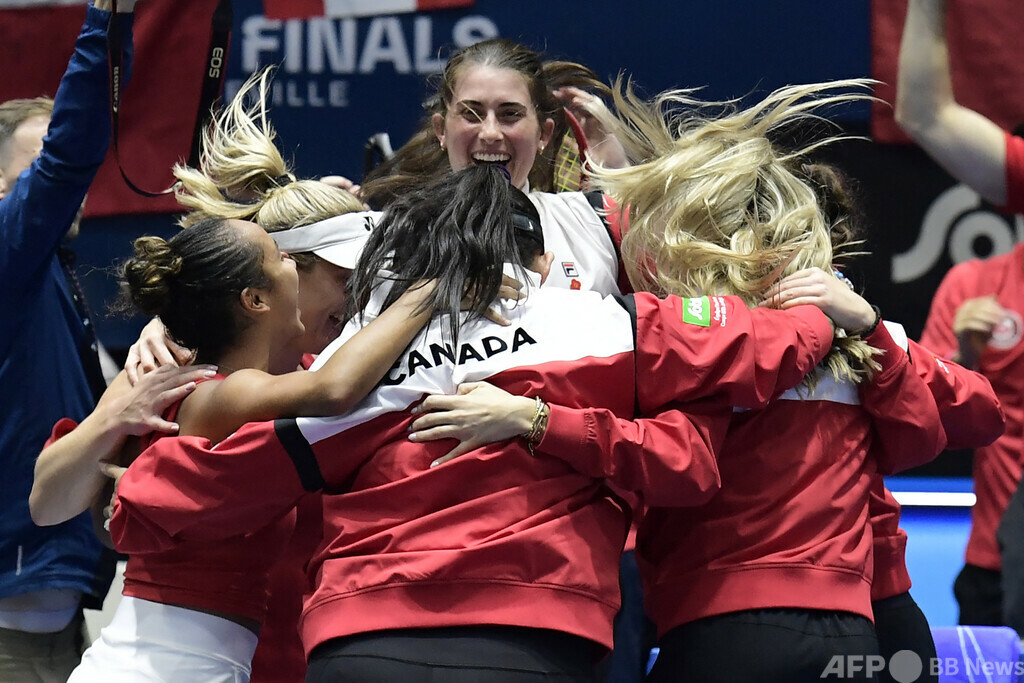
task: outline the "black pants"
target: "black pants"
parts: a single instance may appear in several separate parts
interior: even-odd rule
[[[541,629],[494,626],[391,630],[335,639],[322,644],[310,654],[306,683],[327,683],[337,681],[349,683],[470,683],[496,681],[519,683],[557,682],[562,683],[592,683],[595,679],[595,663],[606,651],[597,643],[569,634]]]
[[[916,602],[908,592],[896,596],[873,602],[875,625],[880,651],[886,662],[886,668],[878,674],[880,683],[897,683],[890,674],[889,665],[895,653],[906,650],[914,653],[920,660],[922,667],[922,674],[915,680],[919,683],[938,683],[938,676],[931,673],[930,661],[937,658],[935,645],[927,619]]]
[[[850,613],[788,609],[764,609],[732,613],[702,619],[671,629],[659,642],[660,652],[649,679],[653,683],[820,683],[824,681],[877,681],[877,674],[866,674],[864,666],[868,657],[879,658],[878,642],[870,620]],[[835,671],[841,665],[843,676],[827,675],[830,668]]]
[[[598,678],[608,683],[640,683],[646,679],[646,670],[650,651],[656,640],[656,628],[644,613],[642,587],[634,551],[627,551],[621,556],[619,581],[621,596],[621,607],[614,620],[614,648],[611,654],[602,661],[598,668]]]
[[[1001,572],[972,565],[966,564],[958,575],[953,586],[954,594],[959,606],[959,615],[958,624],[963,625],[1003,626],[1003,597]]]
[[[1003,624],[1014,628],[1020,636],[1024,638],[1024,481],[1011,498],[997,531],[997,538],[1000,548],[1002,569],[1001,578]]]

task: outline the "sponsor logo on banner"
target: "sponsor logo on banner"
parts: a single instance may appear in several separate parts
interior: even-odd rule
[[[434,18],[422,10],[447,9],[470,6],[473,2],[446,0],[420,0],[406,9],[391,7],[395,3],[374,1],[347,3],[319,2],[321,9],[309,8],[310,2],[297,3],[293,11],[288,10],[292,3],[273,3],[265,0],[265,14],[249,16],[241,21],[241,72],[246,76],[266,64],[280,64],[279,72],[272,86],[272,105],[296,108],[344,108],[353,105],[349,76],[373,76],[382,73],[402,75],[425,75],[440,72],[445,62],[439,56],[443,45],[451,45],[458,49],[501,34],[491,17],[473,14],[457,18],[449,31],[438,31]],[[225,86],[227,98],[233,97],[240,87],[243,79],[229,79]],[[341,5],[352,6],[353,12],[341,11]],[[420,10],[416,16],[395,16]]]
[[[957,185],[937,197],[928,208],[923,219],[917,241],[909,251],[894,256],[891,263],[892,282],[903,283],[918,279],[929,272],[939,262],[946,251],[954,264],[1009,252],[1017,242],[1024,241],[1024,216],[1007,217],[985,207],[979,195],[965,185]],[[977,251],[986,245],[991,248],[987,251]]]
[[[706,296],[698,298],[684,298],[682,301],[683,307],[682,322],[704,327],[710,327],[711,321],[711,308],[709,298]]]

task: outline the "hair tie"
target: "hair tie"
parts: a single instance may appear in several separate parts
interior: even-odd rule
[[[502,164],[494,164],[501,173],[504,176],[505,180],[511,184],[511,174],[509,170],[506,165]]]
[[[289,183],[294,182],[294,178],[289,174],[282,174],[272,179],[271,183],[272,182],[278,187],[283,187]]]

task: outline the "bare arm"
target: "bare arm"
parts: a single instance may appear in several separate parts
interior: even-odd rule
[[[166,421],[160,416],[168,407],[194,390],[196,380],[212,375],[214,371],[210,366],[183,368],[167,366],[149,374],[134,387],[130,386],[125,374],[121,373],[104,393],[95,410],[73,430],[43,449],[36,461],[33,486],[29,499],[30,512],[35,523],[42,526],[61,523],[88,509],[106,481],[97,464],[117,454],[128,437],[155,431],[174,433],[178,425]]]
[[[945,34],[946,0],[910,0],[900,51],[895,115],[899,125],[944,168],[958,180],[971,187],[992,203],[1003,206],[1007,200],[1005,132],[989,119],[957,103],[953,94],[948,48]]]
[[[609,129],[604,122],[614,117],[600,97],[573,86],[566,86],[554,91],[555,95],[578,120],[589,145],[588,153],[592,161],[606,168],[624,168],[631,165],[622,145],[613,129]]]
[[[181,418],[189,433],[203,436],[216,442],[230,434],[247,422],[270,420],[281,417],[338,415],[346,412],[365,397],[384,376],[432,315],[432,309],[419,310],[434,288],[432,283],[408,290],[391,306],[339,348],[320,369],[314,372],[302,371],[273,375],[254,369],[239,370],[207,390],[203,388],[183,408]]]

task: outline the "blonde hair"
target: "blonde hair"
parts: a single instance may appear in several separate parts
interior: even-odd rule
[[[847,90],[866,87],[868,81],[852,80],[781,88],[749,108],[739,109],[734,102],[705,103],[694,98],[691,91],[670,91],[646,102],[618,78],[614,97],[620,120],[604,121],[616,133],[636,165],[625,169],[592,168],[593,182],[629,213],[629,227],[622,244],[622,258],[632,284],[637,290],[688,297],[719,294],[737,295],[753,308],[771,285],[792,272],[816,266],[830,272],[837,255],[855,245],[831,225],[812,186],[800,168],[805,157],[815,149],[843,138],[833,134],[784,151],[769,138],[798,122],[823,121],[813,110],[870,96]],[[871,359],[878,351],[856,337],[840,337],[823,364],[835,378],[859,382],[881,367]]]
[[[250,76],[232,101],[216,115],[210,127],[203,134],[200,169],[179,164],[174,167],[179,203],[192,210],[179,221],[185,228],[206,216],[252,220],[269,232],[301,226],[338,215],[364,210],[363,203],[348,191],[314,180],[298,180],[275,144],[276,132],[268,120],[269,85],[273,71],[267,68]],[[301,266],[311,265],[300,258],[296,262]]]

